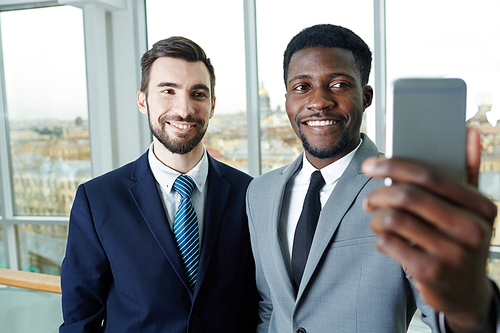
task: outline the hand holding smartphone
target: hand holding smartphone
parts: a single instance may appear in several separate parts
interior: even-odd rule
[[[493,202],[474,188],[446,179],[439,181],[426,177],[428,170],[402,160],[373,158],[364,162],[364,172],[367,176],[382,179],[390,177],[398,184],[389,188],[381,187],[373,190],[362,202],[366,212],[378,212],[371,217],[370,227],[377,235],[376,245],[378,250],[392,258],[405,269],[419,293],[419,297],[437,312],[441,311],[450,327],[457,327],[457,331],[463,328],[484,327],[491,324],[492,332],[497,324],[490,316],[494,308],[492,283],[488,280],[484,263],[487,259],[492,229],[498,209]],[[388,156],[415,160],[430,165],[460,182],[465,182],[467,166],[466,161],[466,121],[465,112],[466,88],[463,80],[449,79],[403,79],[394,83],[393,107],[389,108],[387,123],[387,148]]]

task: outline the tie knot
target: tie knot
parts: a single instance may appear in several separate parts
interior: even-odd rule
[[[322,176],[320,171],[318,170],[316,170],[316,171],[312,173],[308,191],[313,191],[317,192],[322,188],[325,183],[324,179]]]
[[[176,191],[184,198],[186,197],[190,197],[195,186],[194,180],[190,177],[185,175],[180,175],[175,181],[173,186]]]

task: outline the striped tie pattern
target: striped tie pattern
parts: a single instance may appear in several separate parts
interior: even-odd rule
[[[181,196],[181,200],[176,210],[174,225],[174,233],[179,251],[184,264],[190,288],[193,292],[196,281],[199,259],[199,240],[198,223],[195,211],[191,201],[191,195],[195,185],[194,181],[188,176],[180,175],[174,183],[174,188]]]

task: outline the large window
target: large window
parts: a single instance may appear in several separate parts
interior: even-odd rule
[[[23,221],[23,217],[68,217],[77,186],[91,177],[90,154],[82,16],[81,10],[70,6],[56,7],[0,12],[0,25],[2,48],[4,94],[7,123],[5,133],[8,138],[8,154],[11,190],[9,197],[12,205],[12,217]],[[23,223],[15,226],[19,266],[21,270],[58,274],[64,252],[67,233],[67,223],[63,219],[61,225],[46,225],[39,219],[37,224]]]
[[[68,215],[77,184],[90,178],[90,154],[82,23],[81,11],[73,7],[54,7],[48,8],[3,12],[0,17],[2,37],[6,108],[9,121],[10,155],[12,175],[14,210],[14,215]],[[34,22],[40,22],[35,29],[31,28]]]

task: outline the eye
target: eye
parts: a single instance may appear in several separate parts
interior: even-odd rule
[[[292,89],[292,90],[300,92],[305,91],[309,89],[309,86],[305,84],[297,84],[299,85],[295,85]]]
[[[163,90],[160,92],[167,94],[175,94],[175,90],[170,88],[168,88]]]
[[[329,86],[332,88],[338,89],[339,88],[349,88],[350,86],[351,85],[347,82],[341,81],[337,81],[339,82],[334,82]]]
[[[208,97],[207,93],[204,91],[198,91],[193,93],[193,97],[198,98],[204,98]]]

